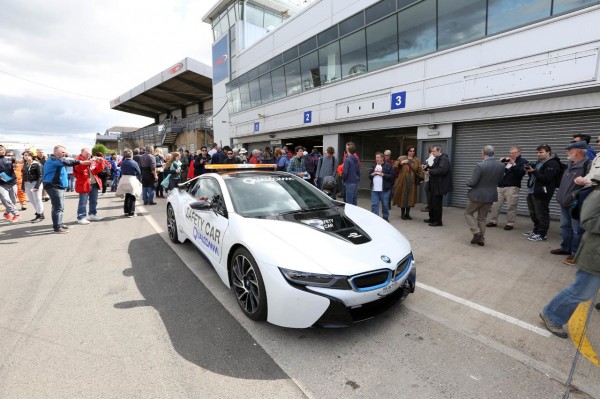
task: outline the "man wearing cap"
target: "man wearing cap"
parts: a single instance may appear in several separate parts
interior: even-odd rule
[[[572,265],[584,231],[580,225],[580,221],[571,217],[571,203],[573,200],[573,194],[581,187],[574,181],[578,177],[585,176],[588,172],[592,162],[586,157],[587,147],[585,141],[578,141],[572,143],[566,147],[568,162],[567,168],[563,174],[556,195],[556,199],[559,204],[561,209],[560,226],[560,233],[562,240],[560,248],[551,250],[551,253],[557,255],[569,255],[563,262],[568,265]]]

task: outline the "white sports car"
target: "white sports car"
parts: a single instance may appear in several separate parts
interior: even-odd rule
[[[237,170],[218,173],[208,173],[181,184],[169,194],[167,205],[167,222],[169,238],[176,243],[191,240],[211,263],[224,283],[233,289],[240,307],[248,317],[286,327],[303,328],[314,326],[329,327],[349,326],[354,322],[367,319],[401,301],[414,291],[416,280],[416,269],[409,242],[397,229],[377,216],[359,207],[335,201],[299,177],[283,172],[252,170]]]

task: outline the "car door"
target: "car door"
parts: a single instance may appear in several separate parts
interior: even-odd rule
[[[190,196],[189,200],[185,205],[185,216],[186,230],[192,241],[204,254],[217,263],[220,263],[223,256],[223,245],[225,234],[229,225],[229,221],[222,191],[217,180],[211,177],[199,178],[189,192]],[[202,202],[211,206],[203,209],[193,209],[193,203]]]

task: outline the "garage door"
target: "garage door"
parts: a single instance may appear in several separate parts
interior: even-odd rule
[[[456,124],[454,138],[453,170],[454,176],[454,191],[450,199],[450,205],[460,207],[465,207],[467,202],[467,191],[466,182],[471,175],[475,164],[481,161],[481,151],[484,145],[493,145],[495,149],[497,158],[508,156],[508,152],[511,146],[516,145],[521,147],[525,159],[532,161],[536,160],[536,146],[547,143],[563,162],[567,162],[565,147],[570,143],[573,133],[586,133],[596,138],[600,129],[600,110],[582,112],[554,114],[538,116],[481,121]],[[528,215],[526,200],[527,191],[526,187],[527,175],[523,178],[518,213],[522,215]],[[551,217],[560,218],[560,209],[554,198],[551,201]]]

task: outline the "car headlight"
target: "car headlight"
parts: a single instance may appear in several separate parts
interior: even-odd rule
[[[280,268],[281,272],[287,281],[293,284],[297,284],[306,286],[321,287],[336,289],[350,289],[346,276],[340,276],[328,274],[320,274],[304,272]]]

